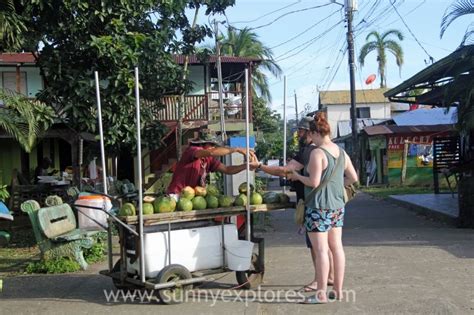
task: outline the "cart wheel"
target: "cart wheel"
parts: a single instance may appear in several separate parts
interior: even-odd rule
[[[113,283],[116,289],[121,290],[130,290],[138,288],[134,285],[129,283],[122,283],[119,279],[113,278],[112,279]],[[120,271],[121,259],[119,259],[115,264],[112,269],[111,272],[118,272]]]
[[[192,276],[190,272],[184,266],[176,264],[172,264],[167,266],[161,270],[157,277],[157,282],[161,284],[163,283],[172,282],[180,280],[190,279]],[[159,299],[165,304],[178,304],[183,302],[185,298],[186,291],[192,289],[192,284],[178,287],[173,287],[159,290],[158,295]]]
[[[258,263],[259,255],[254,253],[252,256],[251,265],[250,269],[246,271],[236,271],[236,277],[237,281],[240,286],[239,288],[246,289],[253,289],[257,287],[263,282],[263,278],[264,272],[262,271],[258,271]]]

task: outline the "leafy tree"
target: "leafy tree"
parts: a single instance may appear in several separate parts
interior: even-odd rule
[[[46,86],[38,96],[45,103],[54,104],[59,112],[65,114],[71,127],[79,131],[96,132],[96,100],[94,84],[94,71],[98,71],[100,76],[105,142],[108,149],[117,150],[133,148],[135,143],[134,65],[140,68],[141,97],[148,101],[142,109],[142,127],[148,131],[144,136],[152,134],[155,141],[164,130],[162,126],[152,122],[152,112],[158,109],[160,97],[166,93],[179,93],[190,89],[190,82],[183,80],[183,69],[173,61],[172,53],[193,54],[195,44],[212,34],[208,26],[201,25],[191,28],[184,10],[204,7],[207,15],[224,11],[235,0],[196,0],[192,1],[146,0],[92,0],[36,0],[25,4],[21,11],[25,21],[28,32],[24,34],[26,43],[33,43],[30,51],[42,50],[36,57]]]
[[[391,35],[396,37],[400,42],[404,39],[403,35],[400,31],[396,30],[390,30],[381,34],[376,31],[373,31],[368,34],[366,38],[367,43],[362,47],[359,56],[359,62],[361,66],[363,66],[366,58],[369,53],[373,51],[377,52],[378,71],[380,78],[380,88],[386,87],[386,55],[387,51],[393,54],[396,60],[397,65],[400,70],[403,63],[403,51],[400,45],[396,40],[388,39]],[[371,37],[375,37],[373,41],[369,41]]]
[[[280,67],[275,61],[273,57],[273,52],[260,41],[257,34],[248,28],[240,30],[230,27],[229,27],[226,35],[223,39],[221,53],[224,55],[244,57],[254,57],[263,60],[257,68],[253,69],[252,78],[252,85],[255,90],[254,95],[258,95],[266,101],[271,101],[271,94],[269,88],[268,79],[266,74],[261,70],[265,70],[277,77],[281,76],[282,71]]]
[[[20,49],[23,43],[22,33],[26,31],[26,27],[22,16],[17,13],[17,8],[15,7],[15,3],[20,1],[8,0],[2,0],[0,3],[0,32],[2,35],[0,38],[0,51],[16,51]]]
[[[452,22],[461,17],[468,14],[474,14],[474,0],[455,0],[446,10],[442,18],[440,36],[442,38],[446,30]],[[471,23],[466,31],[461,44],[463,46],[467,39],[474,34],[474,23]]]

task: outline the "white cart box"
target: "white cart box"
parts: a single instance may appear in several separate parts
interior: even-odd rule
[[[223,267],[222,230],[222,225],[215,226],[184,229],[171,231],[170,235],[171,247],[171,264],[178,264],[187,268],[190,272],[207,269]],[[168,264],[168,231],[144,234],[145,260],[145,276],[148,278],[156,277],[161,270]],[[225,244],[231,244],[238,240],[237,227],[233,224],[224,224],[224,238]],[[128,259],[128,272],[135,274],[139,274],[139,258],[132,265]]]

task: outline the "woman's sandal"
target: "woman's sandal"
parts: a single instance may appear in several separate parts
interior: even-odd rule
[[[317,288],[315,287],[310,286],[312,285],[307,285],[303,287],[303,291],[306,292],[313,292],[317,291]],[[327,285],[329,286],[333,286],[333,283],[332,282],[328,282]]]
[[[306,299],[299,303],[304,304],[325,304],[329,302],[327,301],[323,301],[319,300],[317,296],[315,295],[313,296],[307,297]]]

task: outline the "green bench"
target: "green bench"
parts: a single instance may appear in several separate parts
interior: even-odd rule
[[[38,202],[31,200],[21,203],[21,210],[29,216],[37,243],[41,251],[42,259],[47,260],[63,257],[68,257],[73,260],[77,261],[83,270],[87,269],[88,265],[83,256],[83,249],[92,247],[94,241],[92,237],[98,231],[90,231],[78,229],[75,216],[69,204],[63,204],[49,207],[41,208]]]

